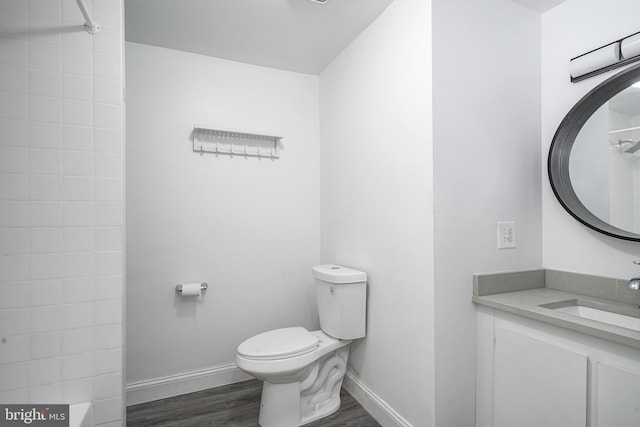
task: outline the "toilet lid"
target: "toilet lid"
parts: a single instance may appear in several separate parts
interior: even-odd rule
[[[308,353],[318,347],[318,339],[303,327],[292,327],[268,331],[260,334],[248,339],[239,345],[238,350],[238,354],[243,357],[253,359],[269,360],[290,358]]]

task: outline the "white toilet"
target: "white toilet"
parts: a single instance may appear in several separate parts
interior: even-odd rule
[[[263,427],[298,427],[337,412],[340,406],[340,391],[346,368],[351,340],[365,337],[366,305],[366,273],[334,265],[321,265],[313,268],[317,292],[318,307],[321,330],[311,332],[301,327],[284,328],[265,332],[248,339],[239,345],[235,363],[243,371],[263,381],[259,423]]]

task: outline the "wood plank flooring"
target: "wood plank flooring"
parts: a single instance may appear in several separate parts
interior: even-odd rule
[[[201,426],[220,427],[258,427],[258,419],[262,382],[256,380],[252,380],[216,388],[132,406],[127,408],[127,427],[157,426],[162,427],[197,427]],[[343,388],[341,392],[342,403],[340,410],[333,415],[306,425],[310,427],[381,427]]]

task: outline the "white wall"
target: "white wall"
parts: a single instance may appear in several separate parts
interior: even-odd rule
[[[475,310],[471,300],[473,272],[499,271],[541,267],[541,160],[539,156],[540,121],[540,14],[506,0],[433,0],[433,66],[435,253],[435,366],[436,426],[474,427],[475,381]],[[517,248],[497,250],[497,221],[516,221]]]
[[[567,0],[559,6],[542,15],[542,151],[541,156],[545,165],[548,152],[555,131],[569,109],[583,96],[601,82],[615,73],[614,71],[573,84],[569,82],[568,63],[571,58],[638,31],[637,15],[640,11],[640,3],[627,0],[615,0],[604,2],[593,0]],[[553,194],[544,170],[543,175],[543,263],[545,267],[625,278],[639,275],[638,267],[631,263],[640,256],[640,246],[636,243],[614,239],[591,230],[574,220],[560,205]]]
[[[122,337],[123,251],[123,168],[121,47],[122,43],[122,0],[102,0],[94,2],[92,14],[104,29],[93,37],[82,29],[83,18],[74,0],[0,1],[0,338],[0,403],[69,403],[94,400],[95,425],[123,426],[123,341]]]
[[[357,377],[414,426],[431,426],[434,419],[433,396],[433,227],[431,105],[431,61],[430,2],[423,0],[396,0],[375,22],[362,33],[321,73],[320,77],[322,260],[360,269],[368,273],[368,310],[367,337],[354,343],[350,355],[351,369]]]
[[[127,42],[127,341],[127,383],[233,364],[237,347],[245,338],[270,329],[294,325],[318,329],[311,267],[320,262],[318,77],[254,66],[183,52]],[[283,136],[281,158],[276,160],[193,153],[191,135],[195,123],[202,126]],[[202,300],[176,297],[176,283],[206,281],[210,286]]]

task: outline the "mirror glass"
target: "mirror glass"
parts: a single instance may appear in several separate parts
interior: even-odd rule
[[[575,104],[561,122],[555,134],[549,151],[548,168],[550,183],[555,196],[568,213],[581,223],[594,230],[612,237],[640,242],[640,86],[640,65],[634,65],[618,73],[598,85]]]
[[[569,159],[569,176],[576,195],[588,210],[604,222],[620,229],[640,234],[640,85],[634,84],[615,95],[596,110],[581,128],[574,142]]]

